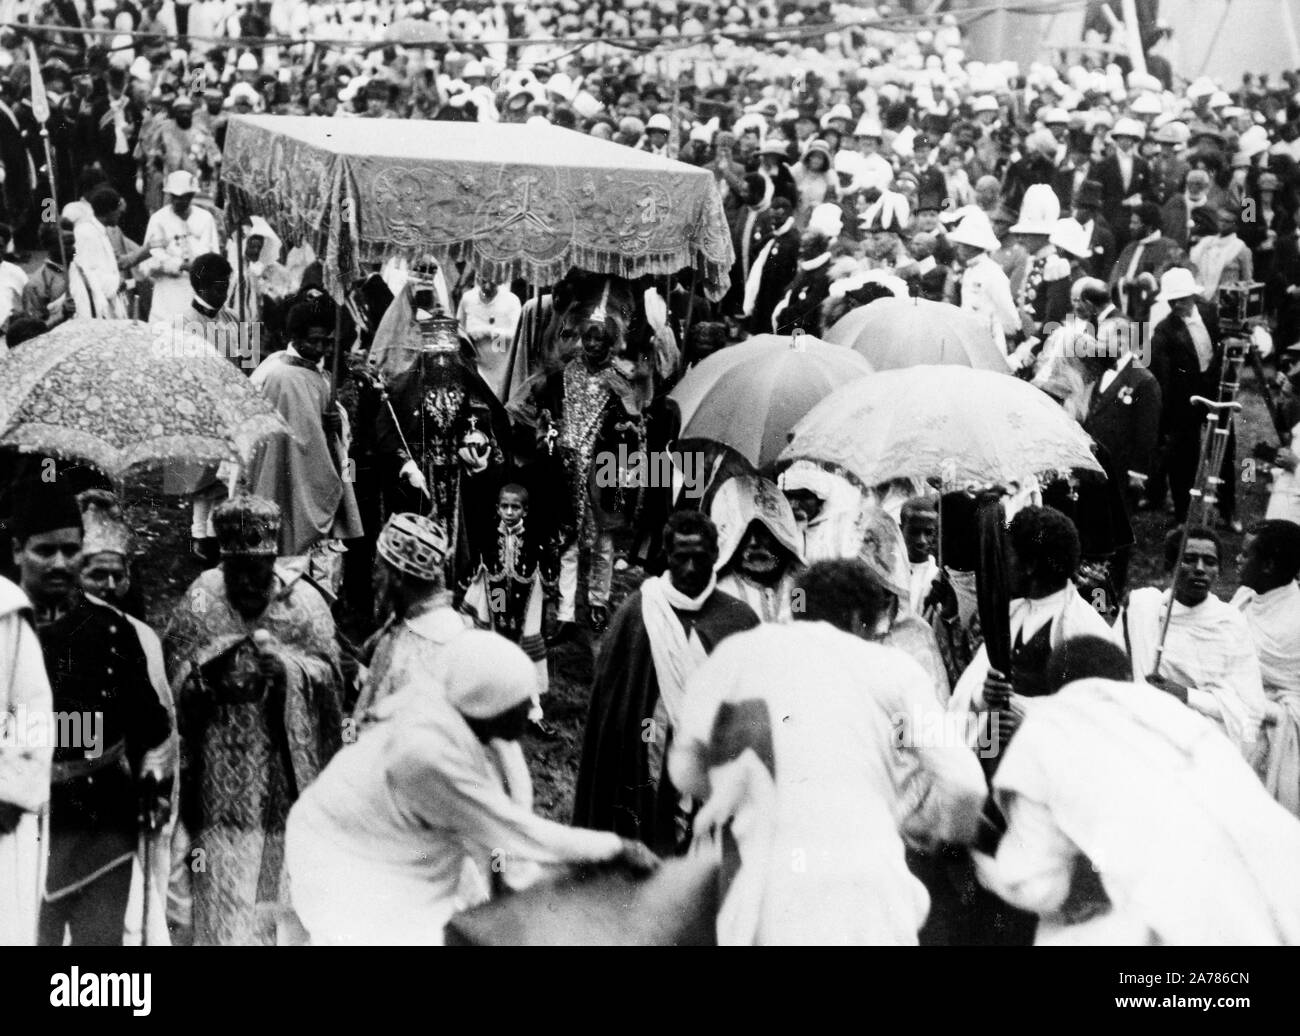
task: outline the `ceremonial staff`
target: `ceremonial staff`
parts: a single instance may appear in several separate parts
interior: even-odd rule
[[[56,172],[47,124],[51,113],[45,88],[39,66],[39,61],[34,42],[28,38],[27,45],[30,65],[32,104],[33,113],[41,127],[41,135],[46,161],[46,169],[50,192],[50,200],[54,210],[53,219],[57,226],[60,217],[56,181]],[[60,254],[64,270],[70,276],[63,234],[58,234]]]

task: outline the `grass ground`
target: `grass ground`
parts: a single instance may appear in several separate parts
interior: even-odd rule
[[[587,707],[595,646],[585,641],[560,644],[552,655],[550,690],[544,702],[548,720],[559,732],[555,740],[528,739],[525,746],[534,779],[536,808],[540,814],[565,822],[569,820]],[[188,551],[189,507],[143,486],[128,492],[128,503],[139,540],[138,569],[152,622],[158,630],[166,625],[171,607],[200,570]],[[1138,543],[1131,567],[1131,586],[1165,583],[1159,554],[1171,513],[1144,512],[1134,518]],[[1274,437],[1251,371],[1244,371],[1241,398],[1244,406],[1238,427],[1238,466],[1256,442]],[[1247,527],[1262,515],[1267,499],[1267,485],[1245,480],[1239,486],[1239,516]],[[1218,593],[1228,597],[1237,584],[1236,558],[1242,536],[1225,531],[1224,565]],[[612,605],[616,606],[640,579],[638,571],[616,572]]]

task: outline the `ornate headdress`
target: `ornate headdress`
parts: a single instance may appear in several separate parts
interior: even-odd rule
[[[276,503],[258,496],[244,495],[222,503],[213,512],[213,523],[222,557],[278,556],[278,541],[281,524],[281,510]]]
[[[91,489],[77,495],[77,503],[81,510],[84,533],[83,556],[87,557],[98,554],[111,553],[129,557],[131,553],[131,532],[124,518],[120,504],[111,492]]]
[[[421,348],[424,353],[443,354],[456,354],[460,347],[458,322],[454,318],[440,317],[417,320],[421,338]]]
[[[421,580],[432,582],[441,580],[443,576],[443,562],[450,546],[443,527],[431,518],[412,513],[399,513],[391,516],[381,532],[376,545],[378,555],[396,570]]]

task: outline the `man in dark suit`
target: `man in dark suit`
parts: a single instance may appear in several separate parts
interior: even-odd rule
[[[1089,235],[1092,256],[1086,265],[1091,276],[1105,281],[1109,276],[1115,262],[1117,251],[1116,237],[1114,231],[1101,214],[1102,198],[1101,185],[1090,179],[1084,181],[1074,195],[1074,217]]]
[[[1178,242],[1184,248],[1188,249],[1192,214],[1198,208],[1218,209],[1212,203],[1210,174],[1201,168],[1186,173],[1183,189],[1170,197],[1162,206],[1162,236]]]
[[[1109,274],[1109,283],[1119,308],[1132,321],[1146,321],[1155,298],[1159,277],[1172,266],[1186,261],[1186,254],[1176,242],[1163,236],[1161,229],[1161,211],[1154,203],[1144,202],[1133,209],[1128,224],[1131,240],[1125,246]]]
[[[1134,119],[1120,118],[1111,134],[1116,150],[1100,161],[1089,175],[1101,185],[1103,198],[1102,214],[1115,231],[1120,244],[1126,244],[1131,237],[1127,212],[1139,203],[1155,201],[1154,186],[1149,162],[1137,153],[1138,142],[1146,134],[1143,126]]]
[[[1214,307],[1200,300],[1200,289],[1188,268],[1174,267],[1162,276],[1159,300],[1170,303],[1171,313],[1155,327],[1151,342],[1151,370],[1161,387],[1160,437],[1165,471],[1174,505],[1175,522],[1180,523],[1186,519],[1191,488],[1196,480],[1205,410],[1192,404],[1193,395],[1217,400],[1223,356],[1218,320]],[[1233,525],[1235,510],[1235,436],[1230,436],[1222,468],[1223,483],[1219,489],[1219,512],[1225,523]],[[1153,501],[1163,495],[1159,486],[1153,489]]]
[[[1135,355],[1123,339],[1124,322],[1110,300],[1104,283],[1088,280],[1081,288],[1075,306],[1076,315],[1097,328],[1098,355],[1086,359],[1085,366],[1093,379],[1083,428],[1107,449],[1125,487],[1125,498],[1132,506],[1154,470],[1159,442],[1162,388],[1141,357]]]
[[[800,236],[794,220],[791,202],[784,195],[778,194],[773,197],[770,210],[773,226],[772,235],[760,250],[753,264],[745,295],[747,325],[752,334],[771,333],[771,319],[773,311],[784,295],[795,275],[799,256]]]
[[[1072,131],[1067,135],[1065,160],[1057,167],[1051,183],[1061,204],[1062,213],[1079,204],[1078,199],[1086,183],[1094,181],[1091,172],[1092,136],[1082,131]],[[1095,206],[1100,207],[1100,192]],[[1101,185],[1096,185],[1099,193]]]
[[[770,209],[773,192],[770,182],[758,174],[747,174],[744,180],[743,204],[732,217],[730,228],[735,256],[728,295],[722,300],[722,311],[729,316],[739,316],[743,306],[745,285],[752,265],[774,230]]]
[[[936,196],[941,199],[946,199],[948,195],[947,179],[940,164],[935,157],[934,140],[924,132],[917,132],[912,141],[913,158],[902,166],[902,171],[910,171],[916,176],[918,184],[918,198],[922,196]]]

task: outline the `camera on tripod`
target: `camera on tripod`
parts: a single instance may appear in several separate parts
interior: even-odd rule
[[[1264,283],[1246,281],[1221,285],[1219,291],[1219,320],[1222,333],[1230,335],[1249,335],[1253,328],[1264,324]]]

